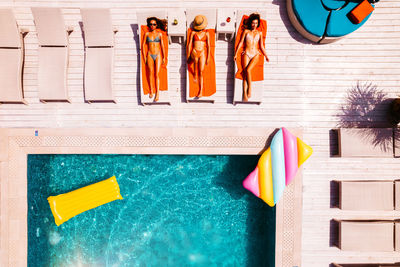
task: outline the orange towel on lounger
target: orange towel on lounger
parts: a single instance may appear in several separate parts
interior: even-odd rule
[[[159,75],[160,81],[160,86],[159,90],[162,91],[167,91],[168,89],[167,65],[168,55],[168,38],[167,34],[163,31],[160,30],[162,34],[162,38],[166,55],[165,56],[165,64],[162,64],[161,67]],[[142,73],[142,83],[143,93],[146,95],[150,93],[150,80],[149,71],[145,63],[144,56],[143,58],[143,54],[141,51],[141,59],[142,65],[141,63]],[[141,39],[140,45],[142,45],[144,41],[145,43],[144,37],[147,32],[149,32],[147,25],[141,25],[141,32],[140,41]]]
[[[263,71],[264,67],[264,57],[262,53],[259,58],[258,62],[252,71],[252,81],[260,81],[264,80],[264,75]],[[235,42],[235,51],[236,51],[243,34],[245,29],[244,24],[245,20],[250,16],[244,15],[240,23],[240,26],[238,27],[238,31],[236,35],[237,36]],[[243,76],[242,71],[243,71],[242,64],[242,53],[244,46],[242,46],[242,47],[239,51],[238,56],[236,60],[236,62],[238,70],[235,76],[235,78],[237,78],[243,80]],[[257,29],[262,32],[263,39],[262,40],[265,45],[266,34],[267,28],[267,24],[266,20],[261,19],[259,27]]]
[[[209,96],[213,95],[216,91],[215,65],[215,29],[208,29],[206,30],[209,34],[210,38],[210,50],[211,48],[210,54],[209,63],[205,65],[205,68],[203,73],[204,81],[203,96]],[[199,87],[199,83],[193,81],[194,66],[194,62],[190,61],[188,64],[189,80],[189,97],[196,97],[198,94],[200,89]],[[187,34],[188,38],[187,39],[187,49],[190,40],[188,40],[193,29],[189,28]],[[189,54],[188,48],[186,52],[188,58]],[[206,49],[205,54],[206,52],[206,56],[208,52]]]

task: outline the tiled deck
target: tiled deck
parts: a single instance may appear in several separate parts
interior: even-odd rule
[[[367,126],[385,125],[385,99],[396,97],[400,91],[400,0],[383,0],[376,4],[376,9],[367,23],[359,30],[338,42],[326,45],[313,45],[299,35],[293,28],[287,18],[284,0],[252,1],[199,1],[195,2],[177,1],[61,0],[56,2],[48,0],[33,1],[23,0],[3,0],[0,6],[13,7],[20,26],[31,29],[26,38],[26,61],[24,73],[24,85],[28,105],[0,105],[0,127],[64,128],[122,128],[141,127],[174,128],[198,127],[199,130],[217,127],[229,127],[234,133],[239,129],[289,127],[302,129],[304,141],[314,147],[314,154],[303,168],[301,266],[310,267],[328,266],[331,262],[387,262],[400,261],[399,253],[356,253],[344,252],[331,245],[330,226],[331,219],[378,218],[400,218],[400,213],[359,212],[355,214],[330,207],[331,195],[330,181],[336,179],[396,179],[400,169],[399,159],[347,159],[330,157],[332,142],[329,130],[342,125],[352,126],[361,124]],[[263,8],[267,11],[268,30],[266,47],[271,62],[265,65],[264,99],[261,105],[231,105],[233,86],[233,44],[220,41],[216,43],[217,91],[215,104],[184,103],[182,99],[185,89],[185,70],[182,47],[177,44],[170,45],[170,74],[171,106],[159,106],[143,107],[138,104],[138,89],[137,40],[134,36],[137,9],[157,7],[197,7],[224,8],[228,5],[233,8]],[[37,94],[37,42],[33,20],[30,10],[31,6],[61,6],[67,23],[76,27],[70,38],[71,49],[68,85],[72,103],[40,103]],[[116,37],[115,88],[117,104],[105,103],[87,104],[83,102],[83,42],[79,25],[80,18],[79,7],[110,7],[114,23],[119,29]],[[358,83],[370,82],[378,88],[369,90],[365,87],[351,91]]]

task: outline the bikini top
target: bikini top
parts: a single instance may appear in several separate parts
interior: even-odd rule
[[[205,33],[204,36],[200,39],[198,36],[198,34],[195,34],[194,37],[195,41],[199,41],[206,42],[207,37]]]
[[[254,41],[256,43],[258,42],[260,38],[260,34],[256,34],[254,37],[253,35],[248,33],[246,36],[246,40],[250,41],[250,42]]]
[[[146,41],[148,42],[152,42],[159,43],[160,41],[160,39],[158,35],[154,40],[153,40],[148,37],[150,36],[147,36]]]

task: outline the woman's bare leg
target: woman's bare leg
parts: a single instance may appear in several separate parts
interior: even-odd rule
[[[204,51],[200,56],[199,61],[199,70],[200,88],[199,92],[198,97],[202,97],[203,96],[204,80],[203,72],[204,72],[206,60]]]
[[[191,59],[193,60],[194,66],[193,81],[196,82],[197,82],[198,78],[198,64],[199,58],[196,53],[194,49],[193,50],[191,54]]]
[[[159,53],[158,55],[155,62],[155,97],[154,101],[158,102],[159,98],[160,80],[159,75],[161,67],[161,56]]]
[[[154,89],[154,66],[154,61],[150,55],[150,53],[148,53],[147,60],[147,65],[149,72],[149,84],[150,90],[149,97],[152,98],[155,90]]]
[[[252,76],[251,74],[252,70],[256,65],[258,61],[259,55],[255,55],[250,61],[246,69],[246,76],[248,85],[247,98],[249,98],[251,97],[252,83]]]
[[[247,67],[249,63],[250,59],[246,54],[244,54],[242,60],[242,66],[243,72],[242,70],[243,78],[243,101],[247,102],[248,100],[248,95],[247,93],[248,89],[247,72]]]

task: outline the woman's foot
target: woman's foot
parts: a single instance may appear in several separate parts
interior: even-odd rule
[[[156,92],[154,100],[156,103],[159,99],[159,94],[160,93]]]
[[[149,98],[153,98],[153,93],[154,92],[150,91],[149,96]]]
[[[247,98],[251,98],[251,90],[249,87],[247,94]]]

